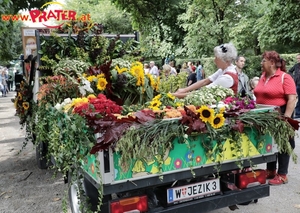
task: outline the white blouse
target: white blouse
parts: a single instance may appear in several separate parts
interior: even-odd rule
[[[212,83],[206,86],[209,87],[213,86],[218,85],[222,86],[226,88],[230,88],[234,84],[234,80],[230,75],[224,74],[226,72],[237,73],[233,64],[232,64],[225,69],[226,70],[219,69],[213,74],[208,77],[209,80],[213,82]]]

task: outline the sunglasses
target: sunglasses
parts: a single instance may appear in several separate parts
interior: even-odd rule
[[[221,48],[223,53],[226,53],[227,51],[227,49],[223,44],[219,47]]]

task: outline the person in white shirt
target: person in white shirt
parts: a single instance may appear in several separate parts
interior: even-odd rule
[[[174,61],[170,61],[172,62],[169,62],[169,64],[171,68],[170,74],[173,75],[177,75],[177,72],[174,65]]]
[[[149,74],[154,75],[152,76],[158,77],[159,75],[159,71],[157,66],[156,66],[154,61],[150,61],[149,66],[150,64],[150,69]]]
[[[200,88],[205,86],[210,87],[214,85],[219,85],[224,87],[233,89],[234,93],[237,94],[238,80],[237,72],[234,65],[231,63],[237,58],[237,51],[232,43],[225,43],[214,48],[214,53],[215,57],[214,61],[218,69],[215,73],[211,75],[207,78],[199,81],[185,88],[178,89],[173,95],[179,98],[184,98],[189,92]]]

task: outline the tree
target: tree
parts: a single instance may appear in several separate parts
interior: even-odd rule
[[[268,48],[280,49],[284,52],[292,52],[297,51],[300,44],[300,32],[299,28],[300,14],[300,4],[299,0],[273,0],[268,2],[268,7],[269,9],[265,11],[265,15],[258,21],[258,27],[263,33],[259,33],[259,39],[261,47],[265,49]]]
[[[184,50],[180,51],[185,53],[190,57],[199,57],[212,54],[212,48],[217,45],[231,41],[232,39],[230,35],[231,29],[237,25],[242,17],[241,13],[246,1],[226,0],[228,1],[220,0],[194,0],[192,4],[188,6],[186,13],[183,13],[180,17],[181,26],[188,32],[184,40]]]
[[[133,23],[134,28],[140,32],[142,40],[141,45],[145,48],[143,48],[145,56],[152,56],[156,57],[160,56],[165,57],[171,54],[173,54],[178,47],[182,46],[183,42],[183,38],[185,37],[186,33],[182,27],[178,23],[177,19],[179,15],[185,12],[188,4],[191,3],[191,0],[186,1],[182,0],[116,0],[112,0],[118,7],[127,12],[131,15]]]
[[[18,58],[20,54],[22,51],[22,45],[21,32],[20,28],[22,24],[21,22],[7,22],[2,24],[5,28],[1,30],[1,35],[2,35],[0,39],[0,50],[1,48],[0,55],[0,61],[2,61],[2,63],[8,63],[8,61]]]
[[[131,19],[128,13],[123,12],[125,11],[120,10],[108,0],[93,1],[89,0],[66,0],[66,8],[75,10],[79,14],[90,14],[92,21],[100,23],[104,26],[104,33],[121,34],[126,34],[133,33],[133,31],[131,23]]]

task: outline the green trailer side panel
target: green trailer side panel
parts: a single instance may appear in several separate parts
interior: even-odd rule
[[[173,149],[167,150],[162,160],[159,156],[155,156],[154,159],[147,159],[147,156],[143,159],[134,159],[125,167],[123,162],[119,162],[121,153],[117,152],[113,153],[114,169],[114,181],[121,180],[160,173],[176,171],[193,167],[206,166],[214,164],[214,162],[218,162],[235,161],[240,160],[241,155],[243,159],[247,159],[251,157],[259,156],[273,153],[273,142],[272,137],[259,135],[258,132],[250,128],[245,128],[245,132],[242,136],[242,143],[241,148],[233,147],[234,143],[230,143],[230,140],[227,140],[222,143],[223,149],[223,153],[217,153],[216,148],[216,142],[210,142],[214,148],[214,151],[209,155],[205,149],[204,141],[208,137],[204,134],[188,138],[189,142],[190,148],[178,138],[175,138],[173,142]],[[93,178],[97,179],[96,155],[89,155],[83,165],[84,170]],[[238,150],[242,151],[242,155],[238,153]]]

